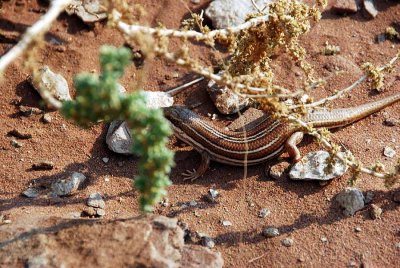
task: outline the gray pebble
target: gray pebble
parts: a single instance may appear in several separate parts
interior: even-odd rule
[[[354,228],[355,232],[359,232],[358,233],[362,231],[361,227],[358,226]]]
[[[42,120],[43,122],[48,124],[52,122],[52,118],[50,114],[47,113],[43,115]]]
[[[336,196],[336,200],[339,204],[344,210],[343,212],[345,216],[350,216],[354,215],[354,213],[363,208],[365,204],[364,202],[364,198],[363,194],[359,189],[351,187],[347,187]]]
[[[88,199],[87,205],[91,207],[104,209],[105,207],[105,203],[100,193],[91,193]]]
[[[199,204],[194,200],[193,200],[189,202],[189,206],[194,207],[195,207]]]
[[[271,227],[264,229],[262,233],[265,237],[270,237],[268,238],[279,236],[280,234],[279,230],[276,228]]]
[[[281,241],[282,245],[284,245],[286,247],[290,247],[294,244],[294,240],[291,238],[286,238]]]
[[[258,217],[263,218],[265,218],[271,214],[271,211],[270,210],[266,208],[262,208],[259,212]]]
[[[387,157],[392,158],[396,155],[396,151],[392,148],[388,146],[387,146],[384,148],[383,155]]]
[[[200,2],[200,0],[191,0],[191,3],[195,4],[199,4]]]
[[[208,192],[207,197],[210,202],[215,202],[218,196],[219,196],[219,192],[217,190],[213,189],[209,189]]]
[[[29,187],[29,188],[26,189],[23,193],[23,195],[29,198],[34,198],[38,196],[39,196],[39,192],[34,188]]]
[[[56,196],[64,196],[72,194],[76,191],[77,191],[79,187],[86,179],[86,178],[82,173],[74,172],[71,175],[65,178],[62,178],[53,183],[51,187],[52,189],[52,194]]]
[[[104,209],[98,208],[96,210],[96,215],[100,217],[106,216],[105,215],[106,213]]]
[[[211,249],[215,247],[215,242],[211,237],[207,236],[203,236],[202,235],[201,240],[202,245],[206,247]]]
[[[22,146],[22,144],[17,141],[13,139],[10,141],[10,143],[11,145],[16,148],[21,148]]]

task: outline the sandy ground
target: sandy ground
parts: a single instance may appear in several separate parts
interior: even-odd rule
[[[325,186],[312,182],[294,182],[286,178],[274,181],[264,177],[263,166],[249,167],[247,178],[243,178],[243,169],[214,163],[203,177],[193,182],[183,182],[180,172],[197,167],[200,157],[195,151],[173,138],[170,145],[176,152],[176,165],[171,176],[173,184],[169,189],[168,206],[158,206],[155,213],[176,217],[189,225],[190,230],[206,233],[216,240],[215,250],[222,253],[226,267],[319,267],[323,265],[341,267],[352,265],[361,267],[395,267],[400,261],[400,250],[394,245],[400,242],[400,206],[392,201],[392,194],[399,186],[387,190],[380,179],[363,175],[356,185],[362,190],[372,192],[375,196],[372,202],[383,209],[382,219],[371,220],[367,208],[348,218],[342,216],[341,210],[332,200],[347,184],[349,177],[344,175]],[[137,158],[117,155],[108,150],[105,144],[106,125],[98,125],[84,130],[67,121],[57,112],[50,112],[53,122],[44,125],[39,114],[28,117],[20,116],[13,101],[18,100],[29,107],[40,107],[41,99],[27,81],[29,74],[22,66],[24,62],[20,60],[8,68],[0,87],[0,213],[12,222],[16,229],[36,223],[45,224],[49,216],[68,218],[84,209],[88,195],[93,192],[103,192],[106,202],[106,215],[103,221],[138,216],[137,192],[133,190],[131,178],[136,174]],[[376,19],[370,20],[362,12],[349,16],[340,16],[327,9],[322,19],[302,41],[320,77],[332,76],[334,69],[347,71],[328,80],[326,87],[312,93],[316,97],[326,96],[358,79],[362,73],[358,66],[367,61],[382,65],[392,58],[400,47],[398,42],[386,41],[378,44],[375,37],[391,25],[399,30],[400,6],[397,1],[376,1],[380,13]],[[102,44],[123,45],[123,40],[119,33],[110,29],[103,23],[88,27],[76,17],[63,14],[53,25],[46,39],[56,38],[64,41],[63,49],[48,42],[40,49],[38,60],[66,78],[74,95],[72,82],[74,75],[84,71],[99,71],[98,50]],[[400,153],[400,126],[387,127],[383,123],[386,118],[400,119],[400,107],[398,103],[346,128],[335,131],[334,139],[342,143],[368,166],[378,161],[389,167],[394,165],[396,159],[384,157],[382,151],[385,146],[391,146]],[[23,5],[17,5],[14,0],[3,3],[0,20],[1,39],[0,54],[12,47],[25,29],[36,21],[47,8],[34,1],[25,1]],[[54,199],[42,195],[33,199],[22,197],[21,193],[30,185],[41,187],[44,194],[47,186],[62,173],[79,170],[89,176],[89,182],[76,194],[70,197]],[[165,90],[188,80],[194,75],[174,65],[157,59],[146,65],[145,90]],[[184,5],[174,0],[140,0],[148,13],[143,20],[155,26],[159,21],[167,27],[177,28],[188,13]],[[368,83],[356,88],[351,95],[335,102],[333,107],[347,107],[377,99],[400,91],[399,67],[387,77],[388,85],[382,93],[376,95]],[[195,110],[203,115],[216,113],[205,90],[206,81],[177,96],[176,103],[189,105],[201,103]],[[284,56],[276,56],[276,77],[289,87],[302,82],[294,74],[296,67]],[[19,141],[23,146],[17,149],[11,146],[7,132],[16,128],[32,134],[32,139]],[[205,64],[212,62],[206,46],[193,47],[192,55]],[[341,47],[341,54],[334,56],[322,56],[319,52],[326,41]],[[43,159],[55,162],[55,169],[48,171],[31,171],[32,164]],[[138,71],[131,65],[121,82],[129,91]],[[8,244],[0,249],[10,255],[11,264],[23,266],[25,260],[18,257],[17,252],[7,251],[12,247]],[[281,235],[267,240],[260,232],[268,226],[279,228]],[[306,138],[301,149],[302,154],[321,148],[310,138]],[[209,203],[204,198],[210,188],[218,189],[220,196],[216,204]],[[260,208],[268,208],[272,213],[265,219],[257,217]],[[288,248],[281,245],[281,240],[287,237],[294,239],[294,245]],[[205,7],[209,1],[202,0],[200,5],[188,4],[195,12]],[[181,209],[181,203],[197,200],[198,206]],[[231,227],[223,227],[220,220],[232,221]],[[79,243],[79,239],[71,235],[69,244]],[[111,160],[106,164],[101,160],[107,156]],[[178,47],[180,42],[173,42],[172,47]],[[174,79],[173,73],[180,74]],[[222,119],[223,124],[230,119]],[[357,226],[361,232],[354,231]],[[11,239],[3,236],[1,240]]]

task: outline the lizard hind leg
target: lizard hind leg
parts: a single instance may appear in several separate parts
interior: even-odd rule
[[[297,162],[301,159],[301,155],[297,145],[302,141],[304,134],[304,133],[299,131],[294,133],[293,133],[286,142],[285,145],[286,150],[291,158],[292,158],[293,162]]]
[[[209,167],[210,162],[210,158],[209,154],[205,151],[202,151],[201,154],[202,159],[201,162],[200,166],[197,169],[189,170],[181,174],[184,176],[184,181],[189,180],[193,181],[202,176],[203,176]]]

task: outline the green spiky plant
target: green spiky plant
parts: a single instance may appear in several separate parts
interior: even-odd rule
[[[75,77],[74,82],[77,92],[75,101],[68,101],[64,103],[61,112],[65,117],[73,120],[79,125],[85,127],[100,121],[125,120],[130,128],[133,139],[133,153],[139,155],[140,159],[138,167],[139,173],[133,182],[141,195],[140,204],[141,210],[147,212],[152,211],[153,205],[161,199],[166,193],[166,187],[171,184],[168,175],[173,164],[173,153],[165,147],[172,132],[168,123],[164,117],[161,109],[151,109],[147,107],[145,97],[141,91],[136,91],[131,94],[120,94],[117,89],[117,80],[123,75],[125,67],[131,62],[131,52],[126,48],[116,48],[109,46],[103,46],[100,51],[101,74],[99,76],[91,74],[80,74]]]

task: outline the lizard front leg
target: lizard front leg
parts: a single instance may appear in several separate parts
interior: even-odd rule
[[[202,158],[201,163],[197,170],[195,169],[193,169],[193,171],[188,170],[184,173],[181,174],[184,176],[184,181],[189,180],[193,181],[202,176],[206,172],[209,167],[210,162],[210,158],[209,154],[205,151],[201,151],[203,152],[200,152]]]
[[[294,133],[287,139],[287,140],[285,143],[285,147],[287,152],[294,162],[298,162],[301,158],[301,155],[297,145],[298,144],[302,141],[304,134],[304,133],[299,131]]]

